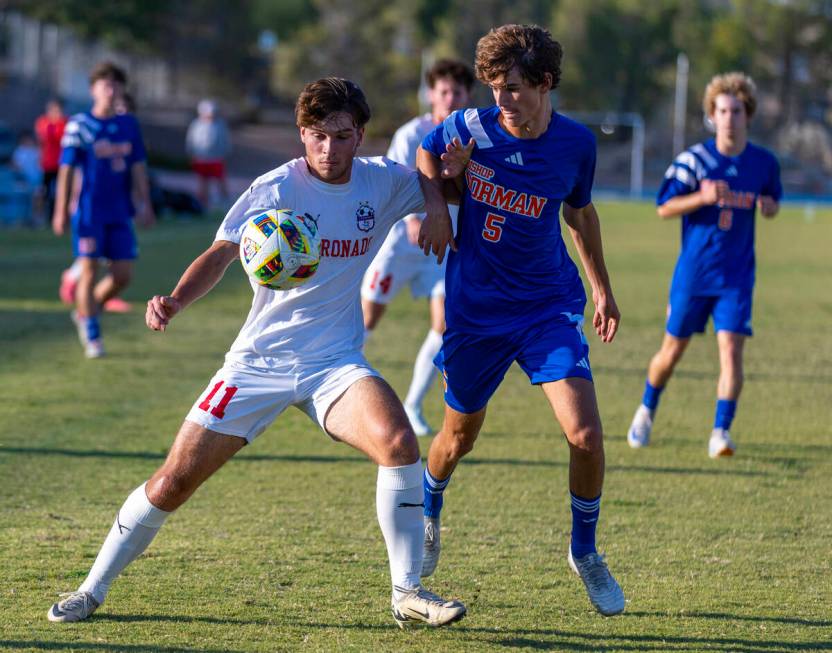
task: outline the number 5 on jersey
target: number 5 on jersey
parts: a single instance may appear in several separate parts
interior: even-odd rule
[[[505,217],[494,213],[488,213],[486,217],[485,224],[482,233],[483,238],[491,242],[497,242],[501,239],[502,231],[502,225],[505,221]]]
[[[225,409],[238,389],[238,387],[232,386],[226,386],[224,393],[222,397],[217,404],[212,407],[211,403],[213,399],[223,385],[225,381],[218,381],[214,386],[210,392],[203,401],[199,404],[199,408],[205,412],[209,412],[218,419],[222,419],[225,415]]]

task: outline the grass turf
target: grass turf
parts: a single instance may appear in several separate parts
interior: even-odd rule
[[[645,365],[661,339],[667,288],[678,246],[678,225],[659,222],[648,205],[600,203],[606,255],[624,322],[614,345],[603,345],[590,336],[593,369],[606,432],[607,474],[598,540],[629,599],[625,615],[607,620],[591,610],[579,580],[568,570],[565,558],[570,522],[567,482],[568,451],[541,393],[514,367],[494,398],[477,448],[460,466],[446,494],[442,562],[429,588],[468,603],[467,620],[448,629],[399,631],[390,617],[387,558],[374,513],[375,468],[354,451],[330,441],[299,411],[291,410],[213,478],[168,523],[143,557],[126,570],[95,617],[79,625],[48,624],[45,613],[58,592],[74,589],[85,576],[121,502],[161,461],[187,409],[215,371],[246,314],[251,295],[240,269],[234,266],[215,290],[176,319],[167,334],[150,333],[143,325],[143,299],[171,288],[189,261],[209,244],[215,227],[201,222],[166,224],[140,235],[142,254],[128,298],[137,303],[133,314],[103,317],[108,358],[86,362],[56,290],[59,272],[69,262],[67,242],[41,232],[0,232],[0,570],[3,617],[0,627],[0,650],[66,651],[479,650],[660,651],[730,650],[751,653],[832,649],[830,634],[832,513],[828,510],[832,452],[829,434],[832,346],[829,340],[832,212],[786,208],[775,221],[758,220],[758,274],[753,337],[746,349],[746,385],[732,432],[740,446],[734,459],[711,461],[706,457],[718,368],[713,332],[695,339],[663,398],[650,448],[631,452],[623,437],[643,388]],[[402,395],[427,326],[426,306],[401,294],[368,346],[368,357]],[[440,423],[441,399],[437,388],[425,410],[432,424]]]

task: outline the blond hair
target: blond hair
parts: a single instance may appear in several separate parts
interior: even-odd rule
[[[715,110],[715,103],[718,95],[725,94],[734,96],[744,104],[747,117],[751,118],[755,111],[757,103],[756,96],[756,85],[750,77],[741,72],[730,72],[714,76],[707,85],[703,98],[703,108],[706,116],[711,116]]]

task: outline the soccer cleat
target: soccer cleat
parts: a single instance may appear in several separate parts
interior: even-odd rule
[[[77,591],[61,594],[66,597],[52,606],[47,614],[49,621],[56,622],[76,622],[88,618],[100,605],[90,592]]]
[[[568,556],[568,563],[575,573],[579,575],[585,586],[591,603],[603,616],[611,616],[619,614],[625,610],[625,597],[620,586],[611,574],[603,557],[597,553],[591,553],[576,560],[572,554],[570,545]]]
[[[113,297],[102,304],[102,309],[107,312],[114,313],[129,313],[132,309],[132,304],[118,297]]]
[[[400,598],[392,600],[391,609],[394,618],[399,627],[403,629],[410,625],[423,624],[433,627],[439,627],[451,624],[462,619],[466,613],[466,608],[461,602],[454,600],[446,600],[421,587],[406,590],[396,587],[400,592],[404,592]]]
[[[105,352],[102,339],[98,338],[98,339],[87,341],[84,347],[85,349],[85,356],[89,359],[97,359],[105,356]]]
[[[412,406],[405,404],[404,407],[407,417],[416,436],[424,436],[431,435],[434,431],[426,421],[422,413],[421,407],[416,406]]]
[[[724,457],[732,456],[736,450],[736,446],[731,438],[728,430],[723,428],[714,428],[709,440],[709,457],[713,459]]]
[[[77,277],[71,268],[63,271],[61,277],[61,282],[59,288],[59,297],[63,304],[72,305],[75,303],[75,293],[77,285]]]
[[[653,415],[651,410],[642,404],[640,404],[635,414],[632,422],[627,434],[627,442],[631,448],[641,448],[648,445],[653,424]]]
[[[424,529],[425,533],[424,540],[422,569],[420,576],[425,577],[431,576],[434,572],[438,563],[441,549],[440,538],[440,521],[439,517],[434,518],[425,516],[424,519]]]

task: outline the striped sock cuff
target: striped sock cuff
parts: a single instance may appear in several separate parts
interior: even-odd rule
[[[442,480],[438,480],[431,475],[426,466],[424,472],[424,486],[426,491],[432,494],[441,494],[447,486],[450,480],[450,476]]]
[[[594,499],[584,499],[575,495],[571,493],[571,504],[573,508],[579,511],[587,513],[593,513],[599,510],[600,506],[601,495],[600,495]]]

